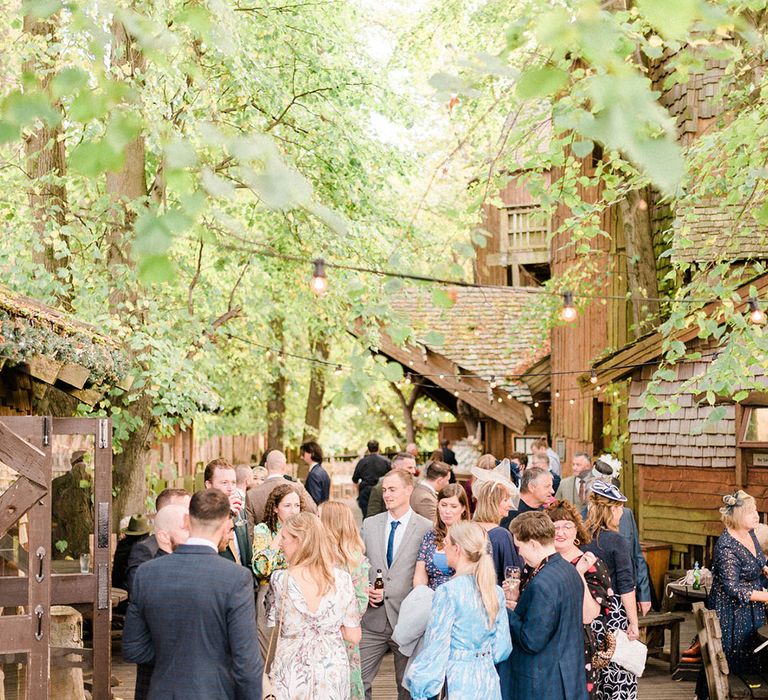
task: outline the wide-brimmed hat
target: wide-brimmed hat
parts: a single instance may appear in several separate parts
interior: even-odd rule
[[[151,530],[151,526],[146,516],[142,514],[136,514],[130,517],[128,525],[123,532],[126,535],[139,535],[148,534]]]
[[[470,469],[473,479],[473,495],[476,495],[475,488],[480,486],[484,483],[491,482],[504,484],[510,492],[515,510],[519,503],[519,489],[512,480],[510,474],[510,460],[505,458],[492,470],[480,468],[476,466]]]
[[[608,499],[611,500],[622,503],[628,500],[617,487],[610,483],[597,479],[591,484],[590,488],[591,492]]]

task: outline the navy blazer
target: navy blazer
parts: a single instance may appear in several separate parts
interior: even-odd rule
[[[182,545],[172,554],[144,563],[137,569],[123,633],[123,656],[126,661],[143,664],[155,661],[148,700],[262,700],[263,663],[259,648],[252,578],[249,571],[218,556],[213,548],[202,545]]]
[[[317,505],[329,500],[331,483],[330,478],[326,470],[317,462],[309,471],[305,483],[305,488]]]
[[[582,619],[583,583],[574,566],[557,554],[553,554],[524,589],[515,610],[509,612],[510,629],[513,645],[508,680],[512,698],[544,700],[584,700],[588,699],[584,661],[584,645]]]
[[[126,589],[130,597],[133,584],[133,580],[138,566],[154,558],[157,554],[159,550],[158,544],[154,534],[135,544],[130,553],[128,560],[125,579]]]

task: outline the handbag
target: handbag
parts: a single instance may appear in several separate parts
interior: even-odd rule
[[[269,641],[266,657],[264,661],[264,669],[262,685],[263,700],[276,700],[276,694],[269,673],[270,673],[281,631],[285,607],[285,600],[287,596],[287,582],[281,598],[280,609],[277,626],[272,631]]]
[[[647,656],[647,646],[638,640],[630,640],[625,631],[619,630],[614,633],[616,645],[611,661],[637,676],[638,678],[642,676],[646,664]]]

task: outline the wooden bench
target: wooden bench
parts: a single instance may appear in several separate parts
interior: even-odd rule
[[[685,616],[680,614],[664,612],[660,613],[651,612],[645,616],[640,617],[638,621],[641,634],[641,639],[648,647],[648,654],[669,661],[670,673],[675,672],[680,660],[680,624],[685,620]],[[664,644],[664,632],[667,628],[670,632],[670,651],[668,655],[663,652]]]
[[[703,603],[695,603],[693,607],[702,653],[702,657],[711,700],[729,700],[768,699],[768,677],[755,674],[746,674],[738,675],[730,673],[727,661],[722,645],[722,634],[718,617],[716,611],[706,609]]]

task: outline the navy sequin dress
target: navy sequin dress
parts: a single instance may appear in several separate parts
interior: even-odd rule
[[[731,673],[749,673],[758,670],[759,655],[753,653],[754,648],[763,640],[756,636],[757,629],[766,624],[765,604],[761,602],[751,602],[749,598],[753,591],[762,589],[761,575],[765,560],[754,531],[750,531],[757,557],[725,530],[718,540],[714,548],[712,569],[713,577],[712,589],[707,601],[707,607],[717,612],[722,632],[722,643]]]

